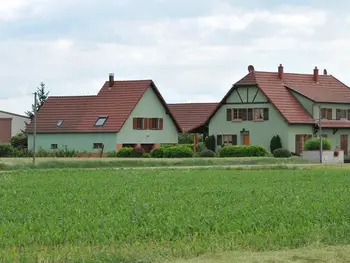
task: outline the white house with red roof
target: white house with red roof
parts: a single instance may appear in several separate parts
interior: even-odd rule
[[[262,145],[269,149],[272,136],[279,135],[282,141],[282,147],[286,148],[295,153],[301,153],[306,139],[319,134],[319,124],[322,128],[322,134],[331,140],[333,149],[342,149],[347,155],[349,151],[348,138],[350,134],[350,88],[333,76],[328,74],[326,69],[321,75],[316,67],[308,74],[286,73],[281,64],[275,72],[256,71],[253,66],[248,66],[248,74],[233,85],[206,121],[209,128],[209,134],[215,135],[218,150],[222,145],[245,145],[249,144]],[[319,123],[320,112],[321,108],[321,123]]]

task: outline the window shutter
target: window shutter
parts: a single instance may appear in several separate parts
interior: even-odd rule
[[[137,127],[137,118],[133,118],[133,129],[136,129]]]
[[[248,120],[251,121],[253,120],[253,110],[254,109],[250,108],[248,110]]]
[[[242,119],[244,121],[248,120],[247,119],[247,109],[242,109],[243,114]]]
[[[327,119],[332,120],[332,109],[327,109]]]
[[[159,118],[158,123],[159,121],[159,130],[163,130],[163,118]]]
[[[145,118],[143,119],[144,123],[144,130],[147,130],[149,127],[149,119],[147,118]]]
[[[232,135],[232,145],[237,145],[237,135]]]
[[[227,109],[227,115],[226,118],[227,116],[227,121],[232,121],[232,109]]]
[[[341,118],[340,113],[340,109],[337,109],[336,112],[336,119],[339,120],[340,120],[340,116]]]
[[[222,135],[217,135],[217,145],[220,146],[222,145]]]
[[[350,119],[350,110],[348,110],[348,116],[347,117],[349,121]]]
[[[264,116],[264,120],[269,120],[269,109],[268,108],[264,108],[264,114],[263,112]]]

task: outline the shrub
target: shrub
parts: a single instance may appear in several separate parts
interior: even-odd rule
[[[16,135],[11,137],[10,142],[10,143],[13,148],[17,148],[22,149],[27,148],[27,138],[25,134],[23,133],[19,133]]]
[[[113,152],[108,152],[107,155],[108,158],[113,158],[118,157],[117,154],[117,152],[115,151],[111,151]]]
[[[272,154],[275,151],[273,150],[279,149],[283,148],[282,147],[281,139],[279,135],[275,135],[277,136],[273,136],[270,143],[270,150]]]
[[[187,146],[177,145],[179,146],[175,146],[167,148],[164,149],[164,157],[167,158],[184,158],[193,157],[193,150],[192,150]]]
[[[163,158],[164,156],[164,149],[166,148],[162,147],[158,147],[160,148],[156,148],[151,151],[151,156],[154,158]]]
[[[204,143],[205,143],[206,148],[210,150],[215,152],[215,145],[216,141],[215,140],[215,136],[213,135],[209,135],[211,136],[207,136]]]
[[[144,153],[143,157],[146,158],[151,158],[152,157],[150,153]]]
[[[205,150],[201,151],[199,156],[202,157],[215,157],[215,153],[213,151],[208,149],[203,149]]]
[[[145,153],[143,148],[139,147],[134,147],[136,148],[133,148],[130,154],[130,157],[134,158],[138,158],[143,157],[144,153]]]
[[[201,153],[202,151],[206,150],[206,146],[205,146],[204,142],[198,142],[196,145],[196,152],[197,152]]]
[[[225,146],[219,149],[219,156],[222,157],[262,157],[267,155],[268,153],[266,149],[262,146],[256,145],[246,145],[241,146]]]
[[[9,144],[0,144],[0,157],[11,157],[13,154],[13,150],[14,150],[12,146]]]
[[[119,149],[117,153],[117,157],[125,158],[130,157],[131,153],[133,149],[132,147],[124,147],[120,149]]]
[[[291,153],[288,149],[278,148],[280,149],[275,149],[273,152],[273,156],[276,158],[289,158],[293,155]]]
[[[316,137],[315,137],[306,141],[304,146],[304,150],[311,151],[316,150],[320,150],[320,138]],[[330,150],[331,148],[331,144],[330,140],[326,138],[322,138],[322,144],[323,150]]]

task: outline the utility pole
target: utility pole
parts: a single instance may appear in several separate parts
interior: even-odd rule
[[[36,123],[37,107],[37,92],[35,92],[34,95],[34,114],[33,121],[34,119],[33,127],[34,125],[33,138],[33,163],[35,166],[36,149]]]
[[[321,107],[319,104],[319,125],[320,141],[320,162],[322,165],[323,153],[323,148],[322,133],[322,127],[321,122],[322,116]]]

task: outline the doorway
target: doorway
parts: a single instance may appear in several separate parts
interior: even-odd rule
[[[344,155],[348,155],[348,135],[344,134],[342,135],[340,135],[340,146],[341,150],[345,151],[344,152]]]
[[[243,132],[242,135],[242,144],[245,145],[250,145],[250,136],[249,132]]]

